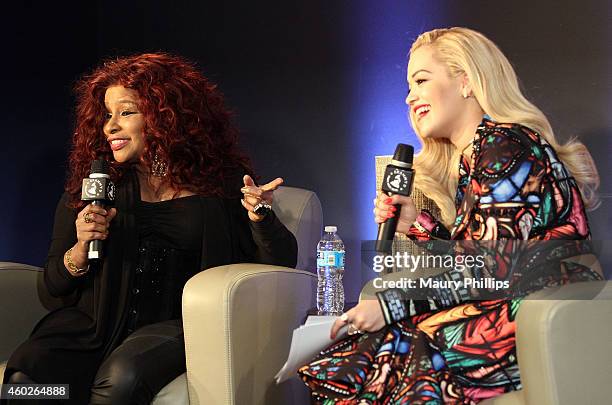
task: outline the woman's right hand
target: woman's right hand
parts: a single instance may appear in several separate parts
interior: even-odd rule
[[[384,222],[388,219],[397,215],[397,211],[394,205],[401,205],[396,232],[407,234],[410,228],[416,219],[418,214],[412,198],[404,196],[398,195],[389,196],[381,191],[377,191],[377,196],[374,200],[374,217],[376,223],[380,224]]]
[[[75,222],[76,226],[77,242],[72,251],[71,258],[77,267],[82,268],[86,266],[88,262],[87,254],[89,242],[93,240],[105,240],[108,236],[108,231],[110,223],[117,213],[116,208],[111,208],[107,210],[101,207],[90,204],[80,211]]]

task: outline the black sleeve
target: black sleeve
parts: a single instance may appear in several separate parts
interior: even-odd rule
[[[64,193],[59,202],[56,209],[51,242],[44,270],[44,278],[45,284],[50,294],[55,297],[68,296],[78,288],[84,281],[88,277],[72,277],[64,265],[63,260],[65,252],[77,242],[75,223],[77,214],[76,210],[72,209],[67,206],[69,198],[68,194]]]
[[[235,222],[238,224],[238,236],[241,261],[275,265],[294,268],[297,263],[297,242],[294,235],[290,232],[272,211],[260,222],[254,222],[249,219],[248,214],[240,202],[240,198],[231,200],[231,212]]]
[[[255,262],[276,265],[294,268],[297,263],[297,242],[295,237],[284,225],[272,211],[261,222],[254,222],[249,219],[249,223],[253,239],[257,247],[255,254]]]

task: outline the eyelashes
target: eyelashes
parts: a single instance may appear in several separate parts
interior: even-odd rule
[[[427,79],[417,79],[419,80],[415,80],[416,85],[419,86],[423,83],[427,81]],[[408,90],[409,93],[412,89],[411,86]]]
[[[137,114],[139,112],[135,111],[123,111],[119,114],[122,116],[128,116],[133,114]],[[108,119],[112,118],[112,114],[110,113],[106,113],[104,117],[105,119],[106,120],[110,120]]]

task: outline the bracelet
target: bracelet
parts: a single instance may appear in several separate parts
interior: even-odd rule
[[[383,310],[384,319],[387,325],[405,319],[409,316],[414,315],[411,312],[406,300],[399,289],[390,289],[378,292],[376,294]]]
[[[68,265],[68,269],[70,273],[71,273],[75,276],[81,276],[88,272],[89,268],[89,264],[86,268],[81,269],[76,266],[72,260],[71,256],[72,250],[74,248],[71,248],[65,253],[64,258],[65,260]]]

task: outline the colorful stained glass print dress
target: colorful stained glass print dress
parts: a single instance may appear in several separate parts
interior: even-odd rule
[[[417,240],[445,239],[483,241],[494,241],[495,261],[486,270],[500,279],[507,279],[515,292],[512,299],[467,300],[444,289],[433,290],[419,300],[410,298],[406,291],[399,289],[387,290],[378,294],[387,325],[378,332],[350,336],[323,351],[314,361],[299,370],[300,376],[311,390],[314,403],[327,404],[471,404],[521,388],[515,345],[515,318],[523,296],[538,289],[578,281],[599,280],[601,275],[588,267],[565,260],[589,252],[585,244],[576,241],[590,239],[590,233],[582,200],[577,186],[548,143],[532,130],[518,124],[498,124],[485,117],[477,130],[471,161],[461,158],[460,176],[456,198],[457,214],[453,230],[449,232],[427,212],[421,212],[409,236]],[[564,245],[552,255],[530,251],[522,252],[526,259],[513,264],[506,250],[509,242],[528,239],[522,246],[549,240],[565,240]],[[434,277],[440,280],[449,280],[455,275],[450,271]],[[508,270],[510,266],[520,267],[521,278]]]

